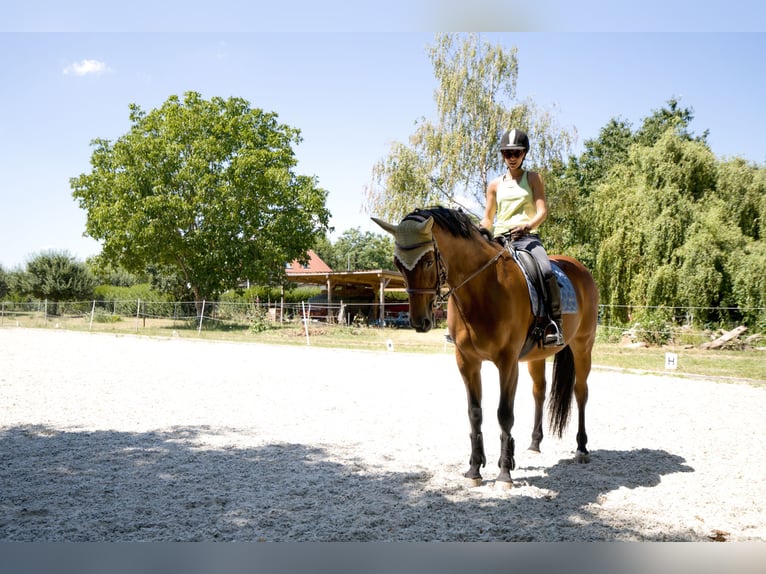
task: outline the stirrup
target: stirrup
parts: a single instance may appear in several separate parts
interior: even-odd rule
[[[545,331],[543,339],[543,347],[557,347],[564,346],[564,340],[563,335],[559,326],[555,321],[551,320]]]

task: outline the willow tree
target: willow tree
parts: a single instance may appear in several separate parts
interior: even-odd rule
[[[415,132],[410,137],[408,143],[394,142],[387,156],[378,161],[372,168],[372,182],[365,190],[365,207],[368,212],[389,219],[398,218],[416,207],[439,203],[465,207],[478,215],[482,212],[487,184],[503,167],[496,147],[503,132],[513,126],[527,130],[533,145],[527,165],[543,169],[555,161],[561,161],[573,140],[573,134],[557,128],[550,112],[538,109],[531,100],[517,101],[518,60],[516,47],[506,48],[483,41],[476,35],[439,34],[428,52],[438,84],[435,92],[436,118],[432,120],[421,118]]]
[[[306,257],[307,251],[328,228],[329,213],[325,206],[327,192],[317,187],[315,177],[296,174],[293,146],[300,142],[300,131],[278,122],[276,114],[252,108],[248,102],[239,98],[205,100],[197,93],[188,91],[182,101],[173,95],[159,108],[146,113],[134,104],[130,106],[131,129],[115,142],[96,138],[91,158],[92,172],[71,179],[73,195],[87,212],[86,234],[102,242],[102,258],[133,273],[152,267],[181,277],[198,304],[245,280],[273,284],[284,278],[285,262]]]
[[[614,168],[588,198],[593,225],[592,234],[594,242],[599,246],[595,274],[603,302],[618,307],[615,311],[622,320],[631,306],[682,306],[701,303],[700,297],[689,300],[689,266],[693,261],[701,265],[705,262],[693,258],[688,245],[703,211],[701,199],[715,187],[716,159],[704,142],[687,139],[670,127],[654,145],[633,144],[624,163]],[[713,297],[706,288],[706,295],[696,294],[702,297]]]

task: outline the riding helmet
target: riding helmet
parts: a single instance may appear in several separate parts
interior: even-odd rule
[[[524,151],[528,151],[530,146],[528,135],[524,131],[517,129],[512,129],[505,132],[501,139],[499,149],[502,150],[523,149]]]

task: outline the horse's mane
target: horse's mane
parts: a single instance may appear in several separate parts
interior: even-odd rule
[[[435,206],[425,209],[417,209],[403,219],[417,219],[422,220],[432,217],[436,224],[450,233],[455,236],[465,238],[471,238],[473,232],[480,231],[475,223],[464,211],[446,208],[442,206]]]

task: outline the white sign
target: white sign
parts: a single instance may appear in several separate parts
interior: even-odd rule
[[[671,353],[667,352],[665,355],[665,368],[668,369],[673,369],[673,370],[677,369],[678,363],[678,357],[676,353]]]

